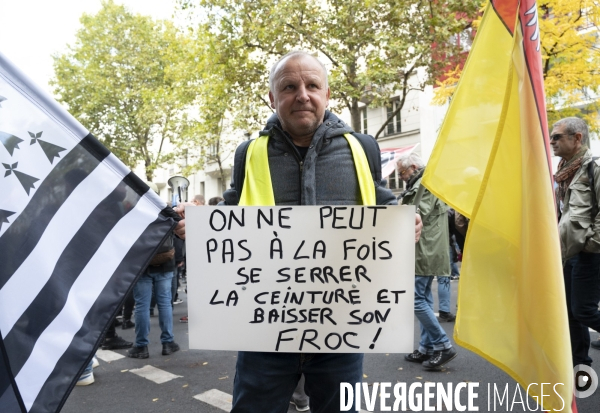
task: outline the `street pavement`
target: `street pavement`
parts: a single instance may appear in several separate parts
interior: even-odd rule
[[[168,356],[161,356],[160,330],[158,326],[158,317],[151,317],[150,347],[150,359],[133,359],[125,357],[126,350],[98,351],[100,366],[94,369],[95,384],[87,386],[76,386],[62,409],[62,413],[132,413],[177,412],[222,413],[231,409],[231,396],[235,371],[236,353],[228,351],[214,351],[188,350],[188,325],[179,322],[179,318],[187,314],[187,296],[182,290],[179,294],[185,302],[174,307],[174,330],[175,340],[181,347],[181,351]],[[456,346],[459,354],[442,372],[427,372],[418,364],[406,362],[401,354],[371,354],[365,356],[363,381],[372,389],[373,383],[407,383],[407,388],[412,382],[453,384],[453,388],[460,383],[478,383],[474,405],[481,412],[522,412],[539,410],[531,398],[528,406],[524,391],[519,392],[515,381],[495,366],[466,349]],[[591,413],[600,412],[600,387],[591,397],[577,400],[578,413]],[[595,371],[600,377],[600,350],[591,349],[591,355],[596,361]],[[118,334],[130,341],[134,341],[134,329],[124,330],[117,328]],[[455,309],[458,281],[452,281],[452,305]],[[501,395],[508,388],[507,396],[501,403],[498,397],[493,397],[494,385]],[[440,323],[451,338],[454,323]],[[461,404],[467,406],[466,391],[461,391]],[[418,323],[415,321],[415,344],[419,338]],[[436,411],[455,411],[440,406]],[[378,412],[382,411],[378,402],[373,411]],[[361,409],[367,411],[363,398]],[[296,412],[291,404],[288,412]],[[437,304],[437,295],[434,290],[434,300]],[[488,385],[493,395],[488,395]],[[592,340],[598,336],[592,333]]]

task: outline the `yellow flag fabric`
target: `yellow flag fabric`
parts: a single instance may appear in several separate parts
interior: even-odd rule
[[[480,355],[509,374],[537,401],[543,401],[543,409],[570,412],[573,396],[573,373],[562,268],[549,158],[549,145],[543,91],[536,6],[534,1],[491,1],[485,13],[461,79],[446,116],[422,181],[430,191],[470,219],[462,266],[454,339],[459,344]],[[542,390],[541,383],[551,383]]]

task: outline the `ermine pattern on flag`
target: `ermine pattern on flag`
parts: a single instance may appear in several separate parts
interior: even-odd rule
[[[0,191],[3,195],[0,199],[0,412],[56,412],[61,408],[122,300],[174,224],[163,209],[167,206],[148,187],[51,98],[34,86],[0,54],[0,169]]]

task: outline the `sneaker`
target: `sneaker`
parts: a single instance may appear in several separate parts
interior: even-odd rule
[[[177,299],[172,303],[175,305],[183,303],[183,300],[181,299]]]
[[[410,362],[421,363],[430,359],[431,355],[424,354],[419,351],[420,350],[416,350],[412,353],[404,355],[405,360],[406,360]]]
[[[132,347],[133,343],[125,340],[116,334],[115,337],[110,338],[106,337],[102,345],[102,349],[105,350],[126,349]]]
[[[122,329],[124,330],[129,329],[135,327],[135,323],[130,320],[124,320],[122,325]]]
[[[426,370],[439,370],[446,364],[452,360],[457,356],[456,350],[452,347],[446,350],[438,351],[434,351],[433,356],[422,364]]]
[[[180,348],[178,344],[173,341],[168,343],[163,343],[162,355],[169,355],[175,352],[180,350]]]
[[[99,366],[100,365],[98,359],[94,356],[92,360],[92,368],[95,368]]]
[[[456,317],[456,315],[450,312],[447,312],[439,311],[439,315],[438,317],[439,321],[444,322],[444,321],[449,322],[455,321]]]
[[[89,371],[89,372],[84,371],[78,380],[76,384],[78,386],[86,386],[91,384],[95,382],[94,378],[93,371]]]
[[[291,404],[295,405],[296,410],[301,412],[308,411],[309,409],[309,405],[307,400],[301,400],[292,398],[290,401]]]
[[[183,323],[188,323],[188,316],[184,316],[180,318],[180,322]]]
[[[596,349],[600,350],[600,338],[598,338],[598,339],[591,342],[591,347]]]
[[[127,357],[144,359],[149,358],[149,354],[147,346],[142,346],[144,347],[134,347],[130,349],[127,353]]]

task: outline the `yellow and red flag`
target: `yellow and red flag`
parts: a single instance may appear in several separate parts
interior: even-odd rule
[[[543,402],[543,410],[571,411],[573,395],[573,376],[561,258],[554,201],[547,122],[545,108],[537,5],[533,0],[492,0],[488,5],[461,78],[445,119],[423,179],[423,184],[434,194],[471,219],[464,253],[454,339],[457,343],[473,351],[508,373],[536,399]]]

